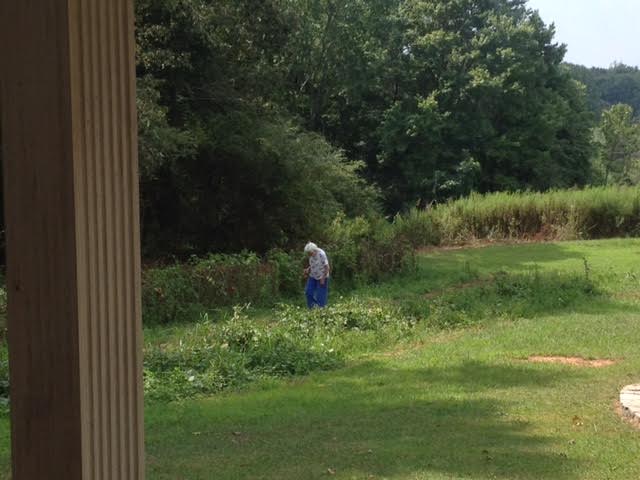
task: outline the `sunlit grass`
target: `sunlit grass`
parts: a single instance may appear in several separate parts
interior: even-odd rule
[[[398,301],[501,271],[521,273],[533,270],[591,275],[604,293],[586,302],[566,308],[561,313],[532,311],[530,318],[489,320],[465,329],[438,333],[429,328],[397,347],[364,355],[339,371],[315,374],[300,380],[267,382],[243,392],[167,406],[155,405],[147,409],[149,464],[151,478],[344,479],[386,478],[391,479],[599,479],[636,478],[640,473],[638,432],[617,417],[613,407],[619,389],[640,376],[640,354],[634,333],[640,325],[640,310],[634,300],[610,298],[610,293],[638,289],[634,268],[640,255],[640,241],[608,241],[598,242],[516,246],[432,253],[422,257],[419,274],[356,292],[360,296],[380,296]],[[586,369],[556,365],[529,364],[525,359],[531,355],[574,355],[589,358],[615,358],[617,365],[601,369]]]
[[[419,315],[424,309],[424,317],[409,338],[377,348],[357,348],[341,369],[286,380],[264,379],[238,390],[170,404],[151,402],[146,406],[148,479],[395,479],[399,480],[482,479],[561,479],[590,480],[638,478],[640,474],[640,433],[616,415],[615,403],[620,387],[640,380],[640,352],[637,332],[640,326],[640,240],[602,241],[520,245],[432,252],[420,256],[418,271],[379,285],[369,286],[351,293],[359,299],[376,298]],[[531,355],[559,355],[614,359],[616,365],[598,369],[526,362]],[[432,324],[434,299],[453,305],[455,317],[466,321],[447,331]],[[157,345],[190,335],[188,326],[148,330],[146,341]],[[8,470],[8,420],[0,418],[0,472]],[[256,322],[263,324],[273,321],[268,311],[260,310]],[[575,279],[576,285],[566,285],[567,279]],[[345,341],[345,349],[356,345]]]

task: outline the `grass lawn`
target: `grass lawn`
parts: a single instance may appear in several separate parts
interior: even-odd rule
[[[472,326],[449,331],[418,328],[412,338],[389,349],[351,358],[345,368],[286,381],[265,381],[236,392],[170,404],[149,404],[146,409],[148,479],[431,479],[561,479],[594,480],[640,478],[640,432],[616,416],[615,403],[619,390],[628,383],[640,382],[640,240],[613,240],[607,241],[522,245],[432,252],[422,255],[418,272],[375,287],[363,288],[354,295],[382,297],[399,304],[425,298],[425,294],[504,271],[517,273],[533,271],[585,272],[586,257],[588,274],[603,293],[553,312],[537,308],[519,318],[488,319]],[[530,355],[561,355],[616,359],[616,365],[598,369],[526,362]],[[0,419],[0,472],[8,467],[8,430],[6,420]]]

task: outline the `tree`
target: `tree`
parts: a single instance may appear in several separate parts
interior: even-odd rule
[[[349,157],[365,161],[371,169],[375,164],[379,143],[377,132],[382,115],[402,89],[403,73],[406,67],[402,54],[402,27],[398,12],[401,0],[287,0],[282,3],[292,21],[289,41],[284,52],[283,63],[286,70],[286,83],[282,101],[292,113],[301,117],[306,127],[320,133],[345,151]]]
[[[486,191],[508,189],[564,187],[584,184],[589,177],[590,133],[593,119],[586,106],[584,89],[560,66],[566,50],[553,42],[554,32],[521,0],[318,0],[288,1],[292,23],[284,62],[288,67],[285,95],[289,109],[304,119],[305,126],[320,133],[347,152],[348,156],[366,161],[368,177],[383,187],[388,210],[393,212],[413,204],[465,194],[472,190]]]
[[[636,112],[640,112],[640,69],[622,64],[613,64],[610,68],[586,67],[578,65],[566,64],[565,67],[575,79],[586,85],[589,105],[593,112],[599,117],[603,110],[607,109],[614,105],[621,103],[630,105]]]
[[[407,89],[386,113],[381,127],[382,151],[380,158],[386,182],[395,207],[418,198],[440,198],[469,192],[449,189],[471,158],[480,165],[481,175],[478,182],[467,182],[467,187],[485,191],[528,188],[543,189],[584,184],[588,180],[589,160],[589,131],[591,120],[584,101],[584,90],[559,67],[566,50],[553,42],[554,29],[544,25],[537,13],[527,9],[522,0],[406,0],[402,6],[401,13],[405,26],[404,51],[409,63]]]
[[[287,71],[282,62],[290,39],[291,13],[278,0],[259,2],[245,0],[141,0],[136,3],[139,27],[137,32],[141,153],[141,177],[143,244],[146,256],[180,255],[247,249],[263,252],[273,247],[287,247],[316,235],[338,215],[372,214],[377,208],[377,191],[359,177],[360,164],[350,161],[321,136],[305,132],[282,105]]]
[[[599,163],[603,177],[603,184],[640,184],[640,125],[634,119],[632,106],[622,104],[618,104],[603,112],[599,127],[596,132],[596,141],[599,147]]]

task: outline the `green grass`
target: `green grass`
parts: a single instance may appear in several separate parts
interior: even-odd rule
[[[417,272],[380,285],[363,288],[352,294],[360,298],[373,297],[402,306],[415,305],[433,308],[426,295],[455,285],[494,277],[500,271],[518,280],[504,285],[511,293],[505,294],[499,285],[476,283],[461,291],[445,290],[442,297],[472,321],[465,327],[442,331],[423,321],[410,338],[393,346],[348,357],[346,368],[287,380],[265,379],[241,390],[168,404],[150,402],[146,409],[148,479],[393,479],[402,480],[477,479],[561,479],[592,480],[638,478],[640,474],[640,432],[618,418],[613,405],[622,386],[640,381],[640,351],[637,332],[640,326],[640,240],[603,241],[521,245],[435,252],[421,255]],[[529,355],[561,355],[616,359],[617,365],[596,369],[526,362]],[[147,342],[170,342],[185,334],[185,327],[149,331]],[[0,472],[8,466],[8,431],[6,419],[0,419]],[[592,295],[565,282],[588,275],[598,289]],[[270,321],[262,310],[260,322]]]
[[[517,274],[540,272],[554,272],[570,274],[582,273],[585,267],[584,259],[597,277],[640,275],[640,239],[616,239],[594,241],[547,243],[534,243],[445,250],[439,250],[421,255],[418,261],[418,270],[412,275],[405,275],[380,285],[363,287],[354,294],[359,295],[404,299],[413,295],[421,295],[502,272]],[[611,287],[610,280],[605,279],[602,283],[605,287]],[[617,283],[614,288],[621,288]]]
[[[424,331],[412,341],[387,351],[366,355],[338,371],[315,374],[300,380],[266,382],[245,391],[171,405],[154,405],[147,408],[149,478],[165,479],[182,478],[312,479],[317,478],[362,479],[372,478],[407,479],[609,479],[636,478],[639,474],[640,434],[617,416],[613,407],[619,388],[640,378],[640,354],[635,333],[640,325],[640,309],[632,294],[639,285],[635,275],[640,255],[640,241],[629,240],[513,246],[431,253],[421,258],[419,274],[356,292],[360,296],[379,296],[401,302],[472,278],[488,276],[498,271],[584,273],[584,257],[604,294],[578,305],[570,305],[557,313],[532,310],[529,318],[490,320],[469,328],[447,332]],[[576,355],[591,358],[614,358],[620,362],[616,366],[595,370],[555,365],[531,364],[523,360],[533,354]]]
[[[304,381],[267,386],[247,392],[165,408],[151,408],[147,411],[150,478],[183,478],[198,479],[215,478],[325,478],[331,468],[337,478],[443,479],[447,478],[572,479],[634,478],[638,473],[638,434],[616,417],[612,409],[613,398],[629,372],[637,372],[640,364],[637,359],[607,370],[588,371],[556,366],[530,365],[517,359],[528,354],[545,352],[594,354],[634,355],[634,347],[625,328],[638,325],[627,317],[615,317],[605,329],[601,317],[592,317],[583,325],[595,334],[587,341],[576,342],[575,319],[570,316],[563,320],[556,317],[514,325],[501,323],[486,331],[473,330],[456,335],[442,334],[419,346],[390,356],[373,356],[339,372],[314,375]],[[554,347],[548,347],[549,328],[555,331]],[[614,341],[600,342],[604,333],[616,335]]]

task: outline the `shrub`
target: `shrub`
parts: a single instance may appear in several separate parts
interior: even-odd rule
[[[275,281],[280,294],[285,296],[298,294],[302,288],[302,270],[305,266],[304,257],[295,253],[288,253],[282,250],[274,249],[267,254],[267,260],[272,266],[274,270]]]
[[[301,268],[296,265],[295,256],[274,250],[266,259],[262,259],[255,254],[246,252],[233,255],[212,254],[205,258],[193,258],[187,263],[152,268],[144,271],[142,292],[144,321],[148,324],[163,324],[174,322],[194,321],[203,313],[216,308],[248,303],[270,306],[274,304],[284,296],[295,291],[295,284],[300,278]]]
[[[191,270],[187,265],[174,265],[148,269],[143,272],[142,281],[142,302],[144,322],[148,324],[164,324],[176,321],[192,321],[198,318],[199,313],[205,308],[201,303]]]
[[[273,264],[263,260],[254,253],[244,252],[236,255],[210,255],[203,259],[193,259],[191,266],[193,281],[201,303],[208,306],[232,305],[242,303],[268,304],[279,295],[279,284],[276,270]]]
[[[351,284],[362,284],[380,280],[415,265],[414,253],[410,243],[402,236],[397,234],[390,223],[381,218],[372,218],[368,219],[361,217],[348,219],[340,215],[328,228],[327,252],[330,258],[334,278],[338,278],[343,286]]]

